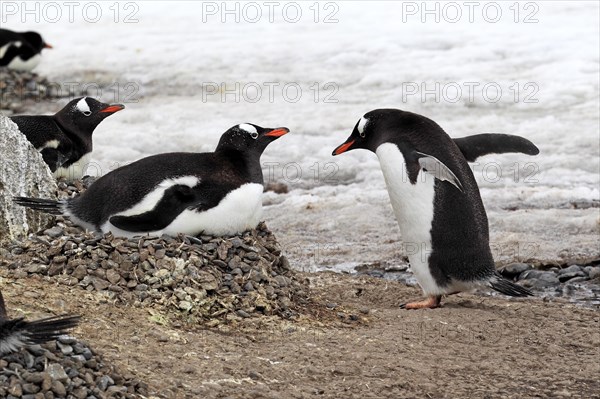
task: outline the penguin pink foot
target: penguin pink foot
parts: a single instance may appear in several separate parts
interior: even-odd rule
[[[441,306],[441,301],[442,295],[438,295],[436,296],[430,296],[426,299],[421,301],[411,302],[400,305],[400,308],[409,310],[414,309],[422,309],[427,308],[431,309],[436,308]]]

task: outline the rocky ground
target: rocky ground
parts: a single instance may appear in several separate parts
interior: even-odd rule
[[[125,375],[148,384],[149,396],[164,398],[450,398],[465,397],[502,398],[599,398],[600,314],[595,310],[573,305],[561,300],[493,298],[463,293],[447,298],[442,308],[434,310],[405,311],[398,308],[399,303],[419,297],[420,291],[397,282],[365,276],[352,276],[329,273],[302,274],[310,281],[310,295],[313,300],[326,305],[308,317],[292,319],[256,314],[216,328],[181,319],[167,320],[157,317],[156,308],[150,303],[131,305],[108,300],[101,292],[53,283],[39,275],[16,279],[9,277],[3,279],[3,290],[10,309],[26,309],[33,319],[39,312],[83,314],[82,324],[72,334],[100,352],[104,361],[126,371]]]
[[[397,305],[420,296],[418,288],[376,277],[323,273],[309,274],[294,272],[286,262],[271,233],[263,223],[258,229],[236,237],[167,237],[127,240],[82,232],[60,218],[55,226],[23,242],[11,244],[0,251],[0,278],[10,313],[25,313],[25,317],[67,313],[83,315],[82,323],[69,338],[1,358],[0,390],[8,398],[59,398],[66,391],[75,398],[144,397],[167,398],[339,398],[485,397],[490,398],[599,398],[600,315],[597,307],[590,309],[550,296],[522,299],[465,294],[447,297],[441,310],[402,311]],[[560,283],[587,276],[583,283],[600,285],[595,267],[546,271],[533,270],[531,265],[513,264],[501,270],[505,275],[516,277],[537,290],[537,285],[526,281],[551,281],[549,277],[537,278],[537,273],[551,273]],[[61,185],[61,196],[84,188]]]
[[[538,296],[544,298],[562,298],[573,303],[600,310],[600,259],[592,261],[588,265],[566,264],[544,264],[512,263],[498,267],[498,271],[506,278],[516,282],[530,289]],[[356,267],[357,274],[383,278],[404,283],[410,286],[417,286],[416,280],[409,270],[408,261],[391,266],[387,266],[379,264],[367,264]],[[484,295],[497,295],[493,292],[478,292]]]
[[[0,67],[0,114],[8,116],[30,112],[41,113],[48,112],[52,110],[57,111],[51,104],[59,99],[70,99],[81,96],[93,95],[106,86],[102,84],[91,86],[87,88],[76,85],[63,84],[62,82],[52,81],[45,77],[32,72],[11,70],[5,67]]]
[[[65,96],[60,84],[52,83],[46,78],[31,72],[17,71],[9,69],[5,67],[0,67],[0,112],[6,116],[10,116],[14,113],[20,113],[24,111],[33,104],[45,101],[45,102]]]

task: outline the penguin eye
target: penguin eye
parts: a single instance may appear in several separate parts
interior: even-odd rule
[[[93,113],[90,111],[82,111],[83,115],[85,116],[89,116]]]
[[[359,134],[361,138],[365,138],[366,135],[364,131],[360,131],[362,132],[359,132]]]
[[[257,132],[253,132],[252,131],[251,136],[253,139],[257,139],[259,135]]]

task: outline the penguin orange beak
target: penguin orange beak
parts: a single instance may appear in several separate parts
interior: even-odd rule
[[[44,43],[44,48],[53,49],[53,46],[47,43]]]
[[[344,143],[336,148],[333,152],[332,155],[338,155],[343,153],[349,150],[355,142],[355,140],[354,140]]]
[[[124,109],[125,107],[124,105],[118,104],[114,104],[116,105],[111,105],[99,111],[99,112],[104,113],[114,113]]]
[[[290,132],[288,128],[277,128],[265,134],[265,136],[274,137],[280,137]]]

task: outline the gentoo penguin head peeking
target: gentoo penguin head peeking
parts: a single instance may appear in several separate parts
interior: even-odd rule
[[[216,151],[231,151],[231,150],[253,154],[261,155],[264,150],[271,142],[288,133],[289,129],[284,127],[272,128],[264,128],[254,124],[248,123],[244,123],[234,126],[229,129],[222,135],[218,145]]]
[[[365,149],[375,152],[380,145],[385,143],[392,142],[398,143],[402,142],[413,146],[413,148],[418,146],[418,137],[422,134],[424,130],[431,129],[434,125],[440,129],[434,122],[420,115],[396,109],[376,109],[365,114],[356,124],[349,138],[342,144],[333,151],[332,155],[338,155],[350,150],[357,149]]]
[[[91,136],[96,127],[107,117],[125,108],[125,106],[120,104],[107,104],[90,97],[77,98],[68,103],[62,110],[58,112],[55,116],[62,127],[71,132],[85,136]]]
[[[28,31],[21,34],[26,43],[34,50],[36,54],[41,52],[44,48],[52,49],[53,48],[50,44],[46,43],[40,34],[32,31]]]

